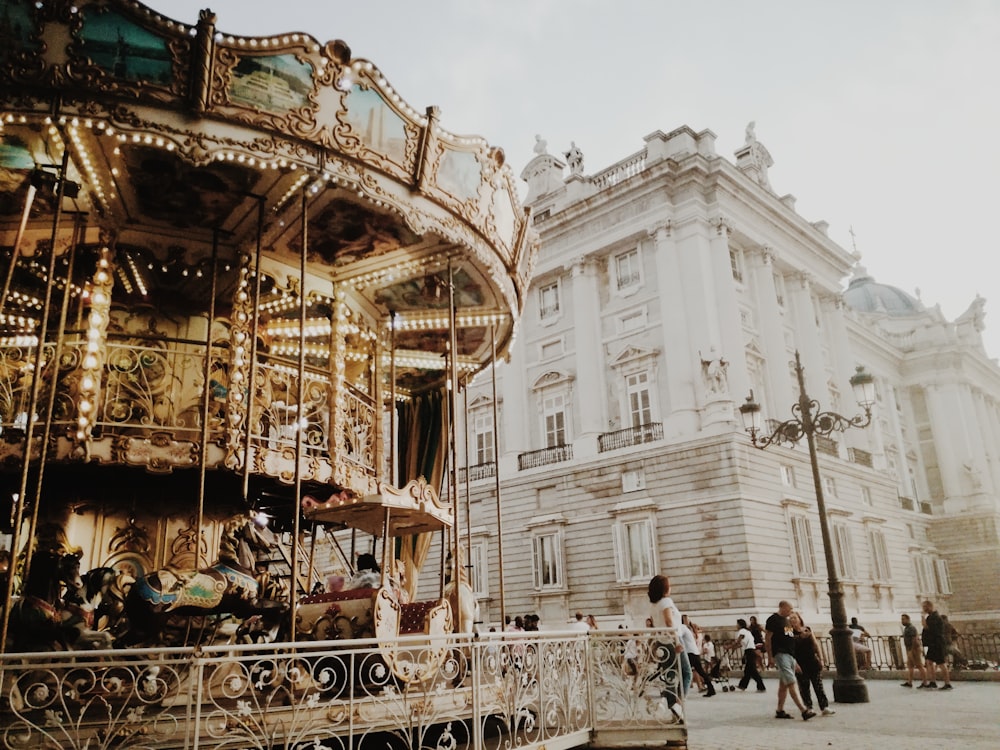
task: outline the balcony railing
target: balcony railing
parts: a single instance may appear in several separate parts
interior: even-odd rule
[[[855,463],[866,466],[870,468],[873,467],[872,456],[870,452],[855,448],[850,448],[849,453],[850,459]]]
[[[816,436],[816,447],[818,451],[835,457],[839,456],[839,450],[837,441],[825,436]]]
[[[466,481],[476,481],[496,476],[496,462],[487,462],[467,467],[460,467],[458,470],[458,481],[463,484]]]
[[[524,453],[518,455],[518,470],[524,470],[555,463],[567,461],[573,459],[573,451],[571,445],[561,445]]]
[[[643,425],[601,434],[598,439],[599,452],[604,452],[652,442],[663,439],[663,423],[648,423]]]

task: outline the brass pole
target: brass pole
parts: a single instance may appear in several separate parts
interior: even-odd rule
[[[497,538],[499,562],[499,583],[500,589],[499,596],[501,629],[504,625],[506,620],[505,607],[505,593],[502,510],[501,503],[501,489],[499,465],[499,443],[496,365],[496,323],[491,324],[491,371],[494,445],[495,483],[497,526]]]
[[[308,246],[308,220],[307,209],[309,188],[304,184],[302,189],[301,208],[301,233],[300,280],[298,378],[296,422],[295,463],[295,475],[293,505],[293,523],[290,589],[291,611],[295,613],[298,599],[298,571],[302,481],[303,416],[305,395],[305,323],[307,310],[306,289],[307,256]],[[294,614],[291,619],[290,640],[295,642],[296,634],[296,626]]]
[[[212,366],[212,332],[215,316],[215,300],[217,292],[218,259],[219,249],[219,229],[213,231],[211,263],[211,273],[210,296],[207,314],[207,326],[205,356],[203,367],[202,418],[201,441],[199,460],[198,511],[197,519],[198,527],[196,557],[196,569],[202,569],[202,552],[201,541],[203,536],[208,449],[211,396],[210,378]]]
[[[243,461],[243,481],[242,490],[244,501],[249,501],[250,456],[254,398],[258,369],[258,356],[257,337],[260,315],[259,311],[262,280],[261,266],[264,216],[264,196],[254,196],[257,200],[257,221],[256,248],[253,266],[254,280],[250,326],[249,369],[248,375],[246,413],[244,454]]]
[[[50,238],[50,258],[48,279],[38,332],[29,396],[18,497],[16,501],[15,522],[13,530],[11,550],[11,569],[7,580],[2,619],[0,623],[0,653],[4,653],[8,632],[14,581],[14,566],[20,545],[20,540],[30,467],[32,435],[35,423],[35,409],[37,405],[41,383],[41,373],[51,300],[58,231],[61,215],[69,156],[68,149],[64,149],[62,156],[56,192],[56,201]],[[31,514],[28,535],[28,549],[23,570],[23,581],[29,576],[31,562],[30,545],[34,535],[38,517],[38,503],[34,503]],[[17,259],[15,254],[11,259],[12,269]]]
[[[449,444],[448,457],[448,479],[453,511],[453,580],[457,604],[459,595],[461,560],[459,545],[461,538],[456,465],[457,445],[455,430],[456,415],[457,361],[458,354],[457,341],[454,275],[451,259],[449,257],[448,268],[449,321],[449,333],[450,365],[447,379],[450,385],[448,392],[448,411],[449,416],[448,435]]]

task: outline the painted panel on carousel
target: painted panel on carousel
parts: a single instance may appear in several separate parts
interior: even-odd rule
[[[195,227],[214,228],[223,225],[238,205],[247,200],[245,193],[251,190],[258,174],[248,167],[229,162],[214,162],[197,168],[166,150],[141,146],[121,150],[132,181],[135,208],[154,221],[160,221],[179,228]]]
[[[345,97],[346,112],[343,118],[346,123],[368,148],[387,157],[401,166],[407,165],[407,133],[405,120],[388,104],[376,90],[355,83]]]
[[[166,40],[154,34],[116,12],[101,8],[86,8],[81,11],[82,22],[78,34],[81,50],[92,63],[109,75],[117,79],[139,82],[146,82],[168,87],[174,74],[173,58]]]
[[[372,210],[355,202],[336,197],[310,222],[310,257],[340,266],[379,256],[419,242],[420,238],[395,217]]]
[[[231,103],[255,108],[274,113],[281,113],[310,106],[310,95],[313,90],[313,67],[290,53],[286,54],[262,56],[241,55],[233,68],[227,91]]]
[[[482,169],[475,153],[464,151],[459,151],[445,148],[443,152],[437,174],[436,183],[439,188],[464,202],[476,199],[482,180]]]
[[[448,288],[438,275],[432,275],[406,280],[397,284],[380,289],[376,297],[376,302],[390,309],[398,311],[436,309],[447,309],[449,302]],[[485,303],[485,296],[481,285],[463,269],[457,269],[454,274],[455,296],[455,303],[458,308],[465,309],[479,307]]]

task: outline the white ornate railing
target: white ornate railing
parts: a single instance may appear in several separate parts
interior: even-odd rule
[[[609,188],[643,171],[646,166],[646,151],[645,149],[620,161],[608,168],[594,175],[590,180],[591,184],[599,190]]]
[[[669,632],[649,630],[582,633],[489,634],[483,637],[455,636],[429,643],[425,637],[400,638],[390,651],[396,663],[409,659],[427,666],[423,682],[401,683],[387,666],[376,641],[339,641],[258,646],[211,646],[198,649],[145,649],[5,655],[1,657],[0,744],[3,748],[54,748],[80,750],[98,747],[162,748],[320,748],[344,750],[368,746],[445,750],[457,745],[486,750],[582,746],[598,736],[607,743],[617,735],[632,740],[646,732],[663,742],[669,732],[684,734],[678,719],[677,674]]]

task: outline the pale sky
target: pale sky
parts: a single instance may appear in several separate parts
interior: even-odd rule
[[[878,281],[898,286],[954,319],[980,294],[987,299],[985,343],[990,356],[1000,356],[1000,241],[997,236],[1000,165],[1000,3],[993,0],[558,0],[321,0],[148,0],[157,11],[193,24],[201,7],[212,7],[219,31],[246,36],[305,31],[321,42],[338,38],[348,42],[354,56],[371,60],[414,109],[440,106],[442,127],[456,134],[479,135],[504,150],[516,177],[531,158],[535,133],[547,140],[549,153],[560,154],[574,141],[585,155],[585,173],[594,174],[642,148],[644,135],[684,126],[716,133],[718,154],[732,161],[750,120],[775,162],[768,175],[775,192],[797,196],[796,210],[809,221],[827,220],[831,238],[850,251],[855,241],[863,263]]]

